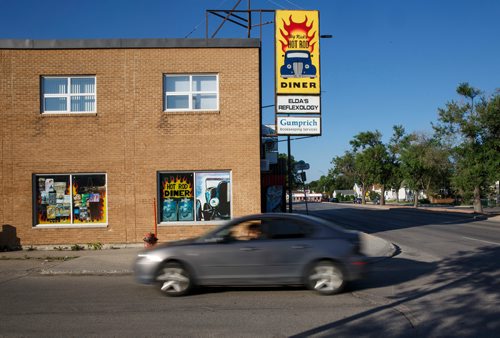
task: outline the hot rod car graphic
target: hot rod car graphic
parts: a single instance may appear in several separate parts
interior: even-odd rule
[[[284,59],[284,63],[280,70],[280,74],[282,78],[315,78],[317,72],[316,67],[312,64],[310,52],[306,50],[290,50],[285,52]]]
[[[197,209],[197,220],[214,220],[218,219],[221,220],[230,218],[230,204],[229,181],[219,178],[211,178],[209,177],[205,179],[205,190],[201,197],[196,199]]]

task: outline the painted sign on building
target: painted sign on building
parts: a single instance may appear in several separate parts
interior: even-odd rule
[[[276,94],[320,94],[319,29],[319,11],[277,10],[275,16],[275,42],[276,56],[275,54],[276,90]]]

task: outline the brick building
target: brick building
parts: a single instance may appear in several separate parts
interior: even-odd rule
[[[86,243],[140,243],[146,232],[153,231],[156,217],[160,242],[194,236],[229,218],[260,211],[260,42],[255,39],[147,39],[143,40],[63,40],[48,41],[16,40],[0,40],[0,115],[1,119],[0,176],[0,239],[12,242],[12,235],[23,246]]]

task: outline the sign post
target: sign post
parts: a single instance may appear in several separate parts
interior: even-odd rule
[[[321,136],[321,121],[320,50],[319,15],[319,11],[285,10],[276,10],[275,15],[275,83],[276,129],[277,135],[287,136],[288,152],[288,178],[289,200],[289,212],[292,212],[292,191],[291,144],[290,135],[315,136]],[[310,165],[302,161],[295,166],[295,170],[308,170]]]

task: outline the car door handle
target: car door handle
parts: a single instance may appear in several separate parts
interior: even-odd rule
[[[292,249],[306,249],[310,247],[307,245],[294,245],[293,244]]]
[[[239,249],[241,250],[239,251],[254,251],[258,250],[257,248],[253,247],[244,247]]]

